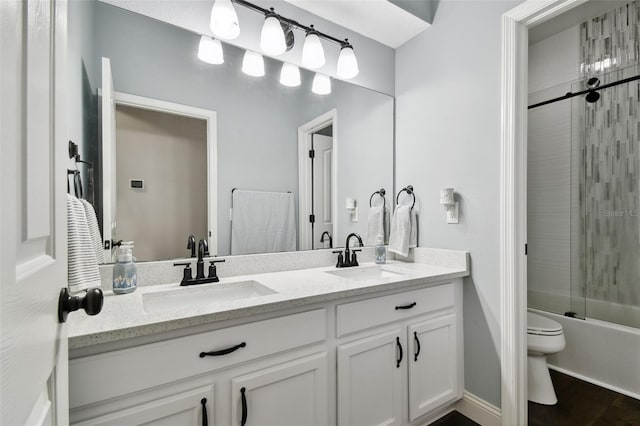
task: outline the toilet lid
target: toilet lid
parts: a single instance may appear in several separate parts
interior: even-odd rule
[[[528,333],[535,334],[547,335],[551,335],[558,334],[562,332],[562,325],[559,323],[546,317],[531,312],[527,312],[527,327]]]

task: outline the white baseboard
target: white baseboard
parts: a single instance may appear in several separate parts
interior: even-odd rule
[[[459,412],[482,426],[501,426],[501,410],[492,404],[464,390],[463,398],[456,403],[455,410]]]

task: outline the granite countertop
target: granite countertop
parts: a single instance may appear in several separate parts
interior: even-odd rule
[[[468,261],[453,265],[442,266],[430,264],[390,261],[383,265],[376,265],[371,262],[362,263],[360,268],[381,268],[390,272],[388,276],[357,280],[342,277],[329,272],[354,270],[358,268],[346,268],[338,270],[332,266],[221,278],[219,283],[205,284],[181,288],[178,283],[139,287],[134,293],[118,295],[106,290],[103,310],[97,317],[91,317],[76,313],[69,323],[69,348],[74,349],[175,330],[210,323],[278,311],[310,304],[418,285],[424,285],[469,275]],[[227,287],[245,281],[255,281],[276,293],[231,300],[216,300],[212,294],[210,302],[184,303],[176,302],[176,306],[165,309],[158,308],[154,313],[147,304],[151,298],[159,299],[166,292],[184,294],[191,291],[203,294],[217,286]],[[166,297],[171,298],[172,294],[166,293]]]

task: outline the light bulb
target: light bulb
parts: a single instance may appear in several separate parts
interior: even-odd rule
[[[275,13],[269,13],[264,22],[261,34],[260,45],[262,51],[266,54],[276,56],[283,54],[286,50],[287,47],[284,32],[279,20]]]
[[[211,38],[203,35],[200,40],[198,52],[198,58],[202,61],[211,64],[220,64],[224,63],[224,60],[222,46],[220,41]]]
[[[265,75],[264,63],[263,56],[259,53],[250,50],[246,50],[243,59],[242,68],[242,72],[250,76],[257,77],[261,77]]]
[[[289,63],[283,63],[280,76],[280,83],[285,86],[291,87],[295,87],[301,84],[300,70],[296,65]]]
[[[215,0],[211,11],[210,28],[215,36],[221,39],[229,40],[237,38],[240,33],[240,31],[237,14],[232,4],[231,0]]]
[[[337,77],[344,79],[350,79],[355,77],[359,74],[359,70],[357,60],[353,48],[350,44],[345,44],[342,48],[340,52],[337,64]]]
[[[314,31],[310,31],[306,36],[303,46],[302,57],[302,66],[312,69],[317,69],[321,67],[325,64],[325,57],[323,48],[319,36]]]
[[[324,74],[316,73],[313,80],[312,87],[312,92],[319,95],[326,95],[331,93],[331,81],[330,77]]]

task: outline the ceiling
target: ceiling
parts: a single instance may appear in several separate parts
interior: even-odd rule
[[[299,8],[333,22],[352,31],[377,41],[392,48],[397,48],[426,29],[430,24],[411,13],[387,0],[283,0]]]

